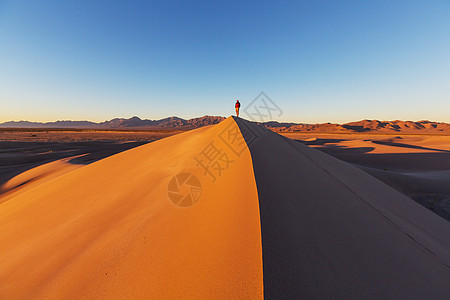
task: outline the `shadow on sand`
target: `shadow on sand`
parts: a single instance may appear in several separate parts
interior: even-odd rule
[[[369,147],[347,147],[339,146],[338,143],[346,140],[338,139],[317,139],[313,141],[308,141],[296,140],[299,142],[310,146],[319,145],[316,149],[331,155],[337,158],[352,164],[384,182],[405,195],[413,199],[418,203],[446,219],[450,222],[450,183],[448,176],[441,176],[441,174],[447,174],[450,170],[450,151],[417,146],[387,141],[371,141],[375,144],[386,145],[396,147],[437,151],[433,153],[395,153],[379,154],[369,153],[375,148]]]
[[[12,178],[26,171],[41,165],[65,158],[77,156],[69,161],[69,163],[86,165],[129,149],[148,143],[143,141],[135,142],[94,141],[82,142],[13,142],[5,141],[0,143],[0,187]]]
[[[372,143],[390,146],[397,147],[406,148],[417,149],[426,150],[430,150],[439,152],[443,152],[450,153],[450,151],[446,150],[425,147],[414,145],[389,141],[371,141]]]

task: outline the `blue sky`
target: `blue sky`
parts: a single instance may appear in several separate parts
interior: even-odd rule
[[[450,1],[164,1],[0,1],[0,121],[16,120],[49,121],[68,119],[101,121],[115,117],[130,117],[136,115],[142,118],[156,119],[174,115],[185,118],[207,115],[231,115],[234,111],[234,101],[239,98],[244,108],[263,90],[284,112],[279,121],[318,122],[345,122],[363,119],[393,119],[450,121]]]

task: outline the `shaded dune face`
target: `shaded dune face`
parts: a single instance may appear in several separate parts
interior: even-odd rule
[[[323,298],[424,298],[445,299],[450,293],[450,227],[449,223],[367,174],[346,163],[239,118],[231,117],[217,125],[187,132],[129,150],[67,172],[52,172],[52,177],[10,194],[0,207],[0,298],[65,299],[69,298],[110,299],[138,298],[163,299],[194,298],[198,299]]]
[[[241,119],[235,119],[248,143],[252,157],[260,207],[264,274],[264,295],[268,298],[304,298],[309,299],[350,298],[354,299],[371,298],[426,298],[445,299],[450,293],[450,224],[376,179],[344,162]]]

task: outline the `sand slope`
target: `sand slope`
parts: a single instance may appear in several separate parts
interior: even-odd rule
[[[267,298],[296,298],[317,299],[342,298],[361,299],[365,298],[400,299],[428,298],[445,299],[450,295],[450,223],[362,171],[344,162],[243,120],[236,119],[248,140],[253,140],[249,145],[252,156],[260,203],[264,270],[264,293]],[[252,138],[255,132],[258,138]]]
[[[51,162],[34,168],[30,170],[24,172],[16,176],[0,187],[0,203],[4,202],[31,188],[44,182],[52,179],[62,175],[66,173],[81,167],[81,165],[72,164],[68,162],[75,157],[70,157]]]
[[[218,295],[228,298],[262,298],[262,250],[257,195],[249,151],[246,147],[224,173],[213,182],[193,160],[212,142],[224,149],[228,146],[219,138],[225,130],[233,130],[240,135],[237,125],[230,119],[216,126],[192,131],[129,150],[72,171],[33,187],[0,205],[0,299],[14,299],[121,298],[213,298]],[[202,183],[202,196],[194,206],[186,208],[177,207],[168,199],[167,188],[169,182],[175,175],[187,172],[196,175]]]

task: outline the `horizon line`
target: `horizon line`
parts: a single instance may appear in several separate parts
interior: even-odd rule
[[[119,119],[128,120],[134,118],[139,118],[140,120],[159,121],[164,119],[173,118],[177,118],[185,120],[199,119],[200,118],[208,117],[229,118],[224,116],[218,115],[206,115],[198,117],[186,118],[179,117],[175,115],[165,117],[157,119],[144,118],[134,115],[130,117],[116,117],[109,119],[105,119],[102,121],[94,121],[86,119],[59,119],[51,121],[35,121],[23,119],[19,120],[0,121],[0,125],[5,123],[14,122],[25,122],[47,124],[45,123],[66,122],[89,122],[97,124],[114,120]],[[426,119],[411,120],[399,119],[395,119],[387,120],[383,119],[363,118],[355,121],[335,122],[328,121],[320,122],[313,122],[291,121],[267,120],[260,121],[256,120],[249,119],[249,121],[260,123],[274,122],[283,123],[306,124],[344,124],[363,121],[393,122],[399,121],[404,122],[425,122],[443,123],[450,124],[450,121],[441,121]],[[233,114],[228,117],[235,115]]]

